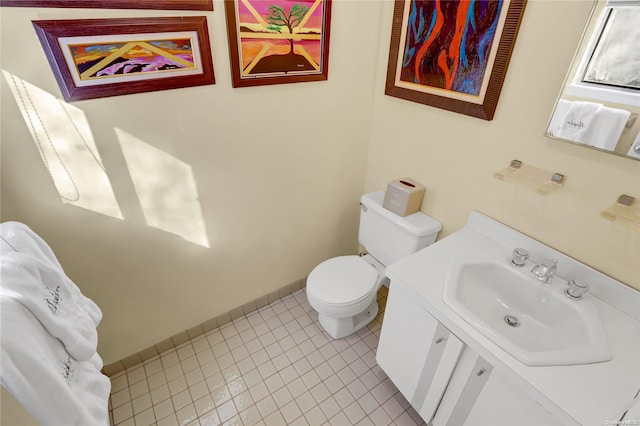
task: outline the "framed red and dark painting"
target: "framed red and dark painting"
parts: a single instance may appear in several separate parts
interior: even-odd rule
[[[493,119],[498,100],[527,0],[395,0],[392,32],[385,91],[387,95],[488,120]]]

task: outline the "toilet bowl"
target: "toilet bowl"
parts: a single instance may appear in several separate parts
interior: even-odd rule
[[[319,323],[332,338],[338,339],[356,332],[374,319],[378,313],[377,293],[383,283],[388,281],[385,275],[385,267],[421,249],[434,242],[441,227],[440,223],[421,212],[403,217],[383,208],[384,191],[362,195],[359,235],[358,241],[367,250],[367,254],[363,256],[352,255],[335,257],[324,261],[313,269],[307,279],[306,292],[309,303],[318,313]]]
[[[370,255],[360,256],[352,255],[332,258],[321,263],[312,271],[307,279],[307,297],[310,304],[318,313],[318,320],[329,335],[335,339],[341,338],[353,333],[368,324],[378,313],[377,294],[385,278],[383,265],[378,262]]]

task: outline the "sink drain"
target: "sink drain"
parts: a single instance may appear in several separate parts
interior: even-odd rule
[[[518,318],[512,315],[510,315],[508,314],[504,316],[504,320],[509,326],[514,327],[518,327],[520,324],[520,322]]]

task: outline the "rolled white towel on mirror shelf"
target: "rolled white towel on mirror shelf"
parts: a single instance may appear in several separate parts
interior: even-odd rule
[[[631,113],[627,110],[608,107],[604,106],[597,111],[593,120],[590,131],[585,135],[585,142],[594,147],[610,151],[614,151],[629,118]]]
[[[567,139],[575,142],[584,143],[588,136],[592,128],[592,123],[598,111],[602,108],[602,104],[590,102],[576,101],[571,101],[566,113],[553,134],[560,138]]]
[[[546,133],[550,136],[559,137],[559,129],[568,110],[572,102],[564,99],[559,99],[550,121],[549,126]]]

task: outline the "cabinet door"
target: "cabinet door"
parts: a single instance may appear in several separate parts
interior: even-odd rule
[[[391,282],[376,358],[377,362],[404,396],[421,415],[426,422],[430,421],[439,403],[453,371],[463,346],[462,342],[427,312],[408,288],[400,282]]]
[[[432,426],[538,426],[542,425],[549,426],[561,425],[560,421],[555,418],[543,407],[537,403],[528,395],[502,373],[466,346],[459,361],[436,414],[432,421]]]

